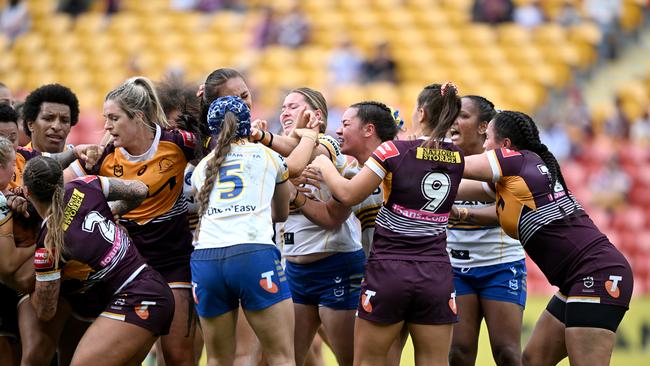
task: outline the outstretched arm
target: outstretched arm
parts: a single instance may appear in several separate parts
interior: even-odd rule
[[[121,216],[139,206],[148,196],[148,186],[140,181],[134,180],[126,180],[115,178],[108,178],[109,186],[107,198],[113,214]]]
[[[359,173],[349,180],[340,175],[338,171],[333,165],[331,161],[324,156],[318,156],[309,167],[315,168],[320,170],[324,180],[331,192],[334,198],[344,205],[350,207],[361,202],[366,198],[373,193],[376,188],[381,184],[382,179],[369,168],[365,165]]]

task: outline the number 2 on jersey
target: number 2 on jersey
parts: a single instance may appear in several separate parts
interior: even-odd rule
[[[220,167],[217,182],[217,186],[219,193],[219,198],[223,200],[228,200],[237,198],[243,191],[244,187],[242,173],[241,163],[232,163]]]
[[[430,172],[424,176],[421,182],[421,191],[424,197],[431,200],[421,208],[423,210],[435,213],[440,206],[445,201],[449,194],[451,187],[451,180],[447,174],[438,172]]]

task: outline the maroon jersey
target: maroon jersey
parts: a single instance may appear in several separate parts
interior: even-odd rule
[[[378,214],[370,259],[401,259],[423,261],[449,262],[446,250],[446,228],[450,211],[456,196],[464,168],[464,157],[460,149],[450,142],[441,142],[438,148],[424,147],[422,139],[413,141],[388,141],[379,146],[365,164],[383,179],[385,201]]]
[[[139,252],[146,258],[148,263],[158,270],[162,267],[175,266],[180,262],[189,267],[189,256],[193,248],[191,242],[192,238],[187,219],[187,203],[183,195],[184,171],[188,161],[194,158],[195,139],[191,133],[179,130],[165,131],[158,128],[152,146],[145,154],[138,156],[131,156],[125,149],[109,144],[95,166],[88,171],[81,160],[70,165],[78,176],[90,174],[126,179],[139,180],[146,184],[149,189],[148,196],[140,206],[123,216],[122,224],[126,227]]]
[[[66,184],[64,198],[64,248],[57,268],[53,257],[46,250],[44,242],[47,233],[46,218],[39,233],[34,260],[36,271],[42,275],[62,271],[61,277],[64,282],[62,289],[63,295],[67,291],[84,291],[96,283],[103,282],[113,294],[145,267],[145,262],[131,242],[126,232],[116,225],[106,199],[108,188],[108,179],[95,176],[87,176],[75,180]],[[75,284],[64,284],[68,280]]]
[[[570,274],[570,270],[592,246],[607,241],[606,237],[594,224],[573,196],[561,186],[559,182],[552,186],[547,166],[537,154],[526,150],[516,151],[504,148],[487,152],[496,185],[496,204],[500,225],[509,236],[520,240],[525,250],[546,276],[551,284],[561,286]],[[597,269],[600,263],[592,263],[593,269]]]

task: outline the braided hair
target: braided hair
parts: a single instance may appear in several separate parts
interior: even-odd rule
[[[448,82],[444,84],[432,84],[425,87],[420,93],[417,99],[417,106],[425,111],[426,118],[425,123],[431,130],[431,137],[423,144],[427,147],[433,147],[438,148],[440,141],[442,141],[459,114],[461,109],[461,101],[458,95],[458,90],[453,83]]]
[[[23,175],[23,180],[25,185],[28,189],[31,197],[39,202],[46,204],[50,203],[50,215],[47,221],[47,233],[45,239],[45,247],[49,255],[55,259],[55,268],[58,268],[59,260],[64,250],[64,200],[63,202],[64,192],[63,171],[61,165],[53,158],[42,156],[38,156],[29,160],[25,167]]]
[[[205,171],[205,180],[203,185],[198,193],[197,200],[199,205],[198,212],[198,222],[194,234],[195,240],[197,240],[203,216],[207,210],[211,193],[216,179],[219,174],[219,170],[231,149],[231,144],[243,138],[247,138],[250,133],[250,112],[244,102],[238,97],[227,96],[216,99],[212,102],[206,115],[206,119],[211,130],[217,133],[216,138],[216,144],[214,148],[214,155],[206,162]],[[220,102],[234,100],[232,103],[227,103],[226,107],[219,109]],[[238,107],[241,111],[239,115],[248,120],[240,120],[235,110]],[[248,122],[248,130],[240,128]]]
[[[550,178],[550,186],[552,190],[558,180],[565,192],[569,192],[563,176],[558,162],[554,155],[550,152],[547,146],[541,142],[538,129],[532,118],[522,112],[510,111],[500,111],[494,118],[494,129],[497,139],[509,138],[514,146],[518,149],[531,151],[537,154],[543,161],[549,170]]]

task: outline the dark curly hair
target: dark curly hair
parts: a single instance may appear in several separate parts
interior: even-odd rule
[[[36,121],[42,105],[44,102],[63,104],[69,106],[71,115],[71,119],[70,123],[72,127],[77,124],[79,115],[79,103],[77,97],[69,88],[59,84],[46,84],[32,91],[26,98],[23,109],[24,122],[23,127],[25,133],[31,137],[31,131],[27,128],[28,122]]]
[[[10,105],[4,104],[0,104],[0,122],[12,122],[16,124],[17,125],[18,118],[18,114]]]

